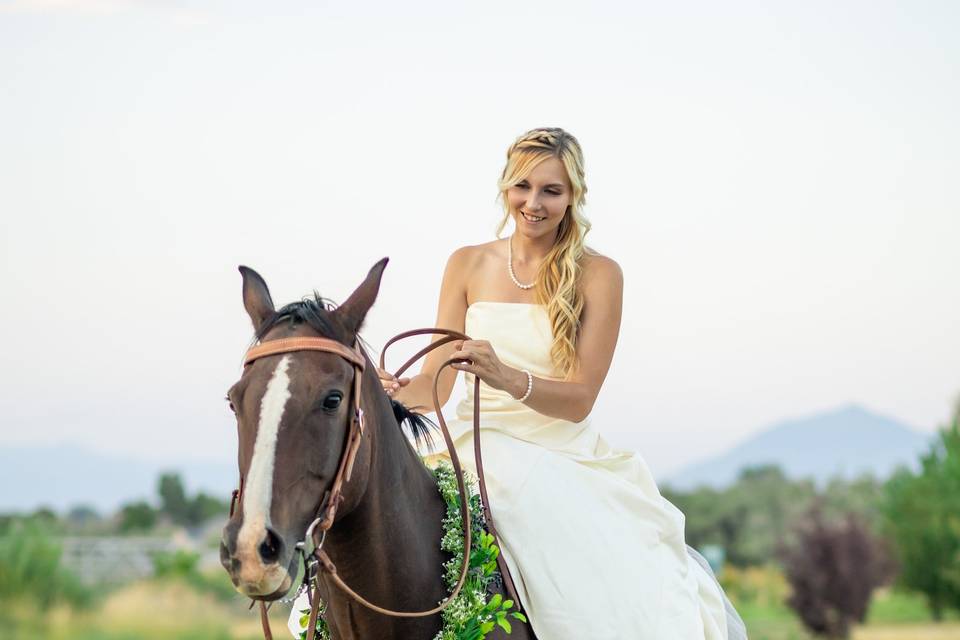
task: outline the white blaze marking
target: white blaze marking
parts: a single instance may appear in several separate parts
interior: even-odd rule
[[[286,354],[278,364],[268,383],[261,402],[260,419],[252,458],[244,488],[243,511],[243,524],[238,535],[238,550],[254,549],[260,542],[270,521],[270,509],[278,432],[286,402],[290,397],[288,369],[290,357]]]

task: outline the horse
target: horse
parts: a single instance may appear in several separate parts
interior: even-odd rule
[[[407,423],[416,442],[430,437],[426,419],[388,397],[365,350],[356,349],[363,361],[353,363],[330,350],[276,353],[251,360],[226,395],[237,422],[240,487],[237,503],[222,531],[220,559],[238,592],[262,603],[280,600],[292,589],[297,573],[298,545],[312,536],[308,530],[332,489],[351,437],[353,413],[361,417],[361,437],[350,461],[352,471],[335,501],[335,517],[322,540],[323,549],[336,568],[336,576],[367,600],[394,611],[415,612],[429,611],[448,596],[442,565],[451,555],[441,550],[442,520],[447,510],[434,478],[401,429]],[[252,269],[241,267],[243,304],[260,345],[277,339],[326,338],[352,350],[369,309],[375,303],[387,257],[370,268],[368,275],[343,304],[334,307],[318,295],[275,309],[266,281]],[[326,606],[324,617],[334,639],[431,640],[442,627],[441,613],[418,617],[392,617],[369,609],[344,592],[328,573],[319,571],[315,587]],[[531,626],[514,622],[510,636],[498,626],[486,636],[492,640],[536,640]],[[489,595],[504,594],[502,583],[492,581]],[[350,397],[359,388],[359,398]]]

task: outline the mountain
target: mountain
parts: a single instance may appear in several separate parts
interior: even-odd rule
[[[156,502],[158,476],[165,472],[179,472],[189,494],[201,490],[227,501],[237,482],[236,464],[192,460],[171,462],[141,460],[97,453],[75,445],[50,446],[0,446],[0,512],[31,511],[42,506],[61,511],[73,506],[84,505],[92,506],[106,515],[124,503],[140,499]]]
[[[703,485],[720,489],[733,484],[744,467],[766,464],[778,464],[788,477],[796,479],[811,477],[820,485],[833,476],[853,477],[868,472],[879,478],[886,478],[899,464],[916,468],[920,454],[929,448],[933,435],[920,432],[896,420],[873,413],[858,405],[850,405],[833,411],[775,424],[721,455],[692,464],[667,477],[662,483],[676,490],[688,490]]]

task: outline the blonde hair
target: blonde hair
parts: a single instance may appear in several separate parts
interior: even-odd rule
[[[555,366],[568,380],[577,368],[576,346],[584,300],[579,287],[582,271],[581,257],[586,253],[595,253],[584,244],[584,238],[592,226],[583,213],[587,189],[584,179],[583,156],[579,143],[574,136],[559,128],[536,128],[520,136],[507,150],[507,162],[498,184],[504,212],[496,230],[498,239],[511,216],[506,190],[527,178],[536,166],[551,157],[556,157],[563,163],[573,191],[572,199],[558,228],[556,242],[540,264],[535,281],[537,302],[546,306],[553,334],[550,356]]]

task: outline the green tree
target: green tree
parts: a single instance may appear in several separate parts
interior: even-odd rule
[[[726,551],[727,559],[736,566],[760,565],[772,560],[778,544],[789,534],[791,523],[798,518],[816,494],[813,482],[806,480],[794,481],[787,478],[777,465],[763,465],[744,469],[735,484],[722,491],[703,487],[689,493],[674,492],[665,487],[662,494],[686,515],[685,528],[686,542],[698,549],[708,544],[720,545]]]
[[[158,483],[158,492],[161,503],[161,512],[167,515],[174,523],[184,525],[190,522],[190,506],[179,474],[173,473],[165,473],[160,476]]]
[[[187,495],[182,481],[179,475],[175,473],[167,473],[160,476],[158,484],[158,489],[161,505],[160,511],[167,516],[176,524],[190,527],[201,525],[213,516],[226,515],[229,509],[229,503],[204,493],[200,492],[192,498]]]
[[[854,512],[862,516],[870,527],[872,532],[879,534],[882,528],[882,521],[880,509],[884,493],[884,483],[876,479],[871,473],[868,472],[849,480],[842,477],[835,477],[828,482],[822,493],[824,511],[826,516],[833,518],[839,517],[848,512]]]
[[[227,516],[229,509],[229,503],[223,500],[218,499],[203,492],[199,492],[189,503],[189,525],[200,525],[215,516]]]
[[[728,556],[732,562],[741,566],[763,564],[774,556],[777,546],[786,539],[792,523],[798,519],[816,495],[815,487],[810,480],[794,481],[787,478],[779,466],[770,465],[744,469],[730,493],[729,499],[736,507],[735,511],[745,515],[739,525],[741,533],[728,551]]]
[[[120,523],[119,527],[121,532],[126,533],[151,530],[155,525],[157,518],[157,512],[147,503],[143,501],[136,502],[124,505],[121,509],[120,516]]]
[[[960,401],[950,423],[939,431],[937,439],[928,453],[921,457],[921,469],[918,474],[902,468],[890,478],[885,487],[885,499],[882,506],[885,530],[892,542],[901,567],[899,581],[906,588],[923,593],[934,618],[940,620],[946,608],[960,609]]]

